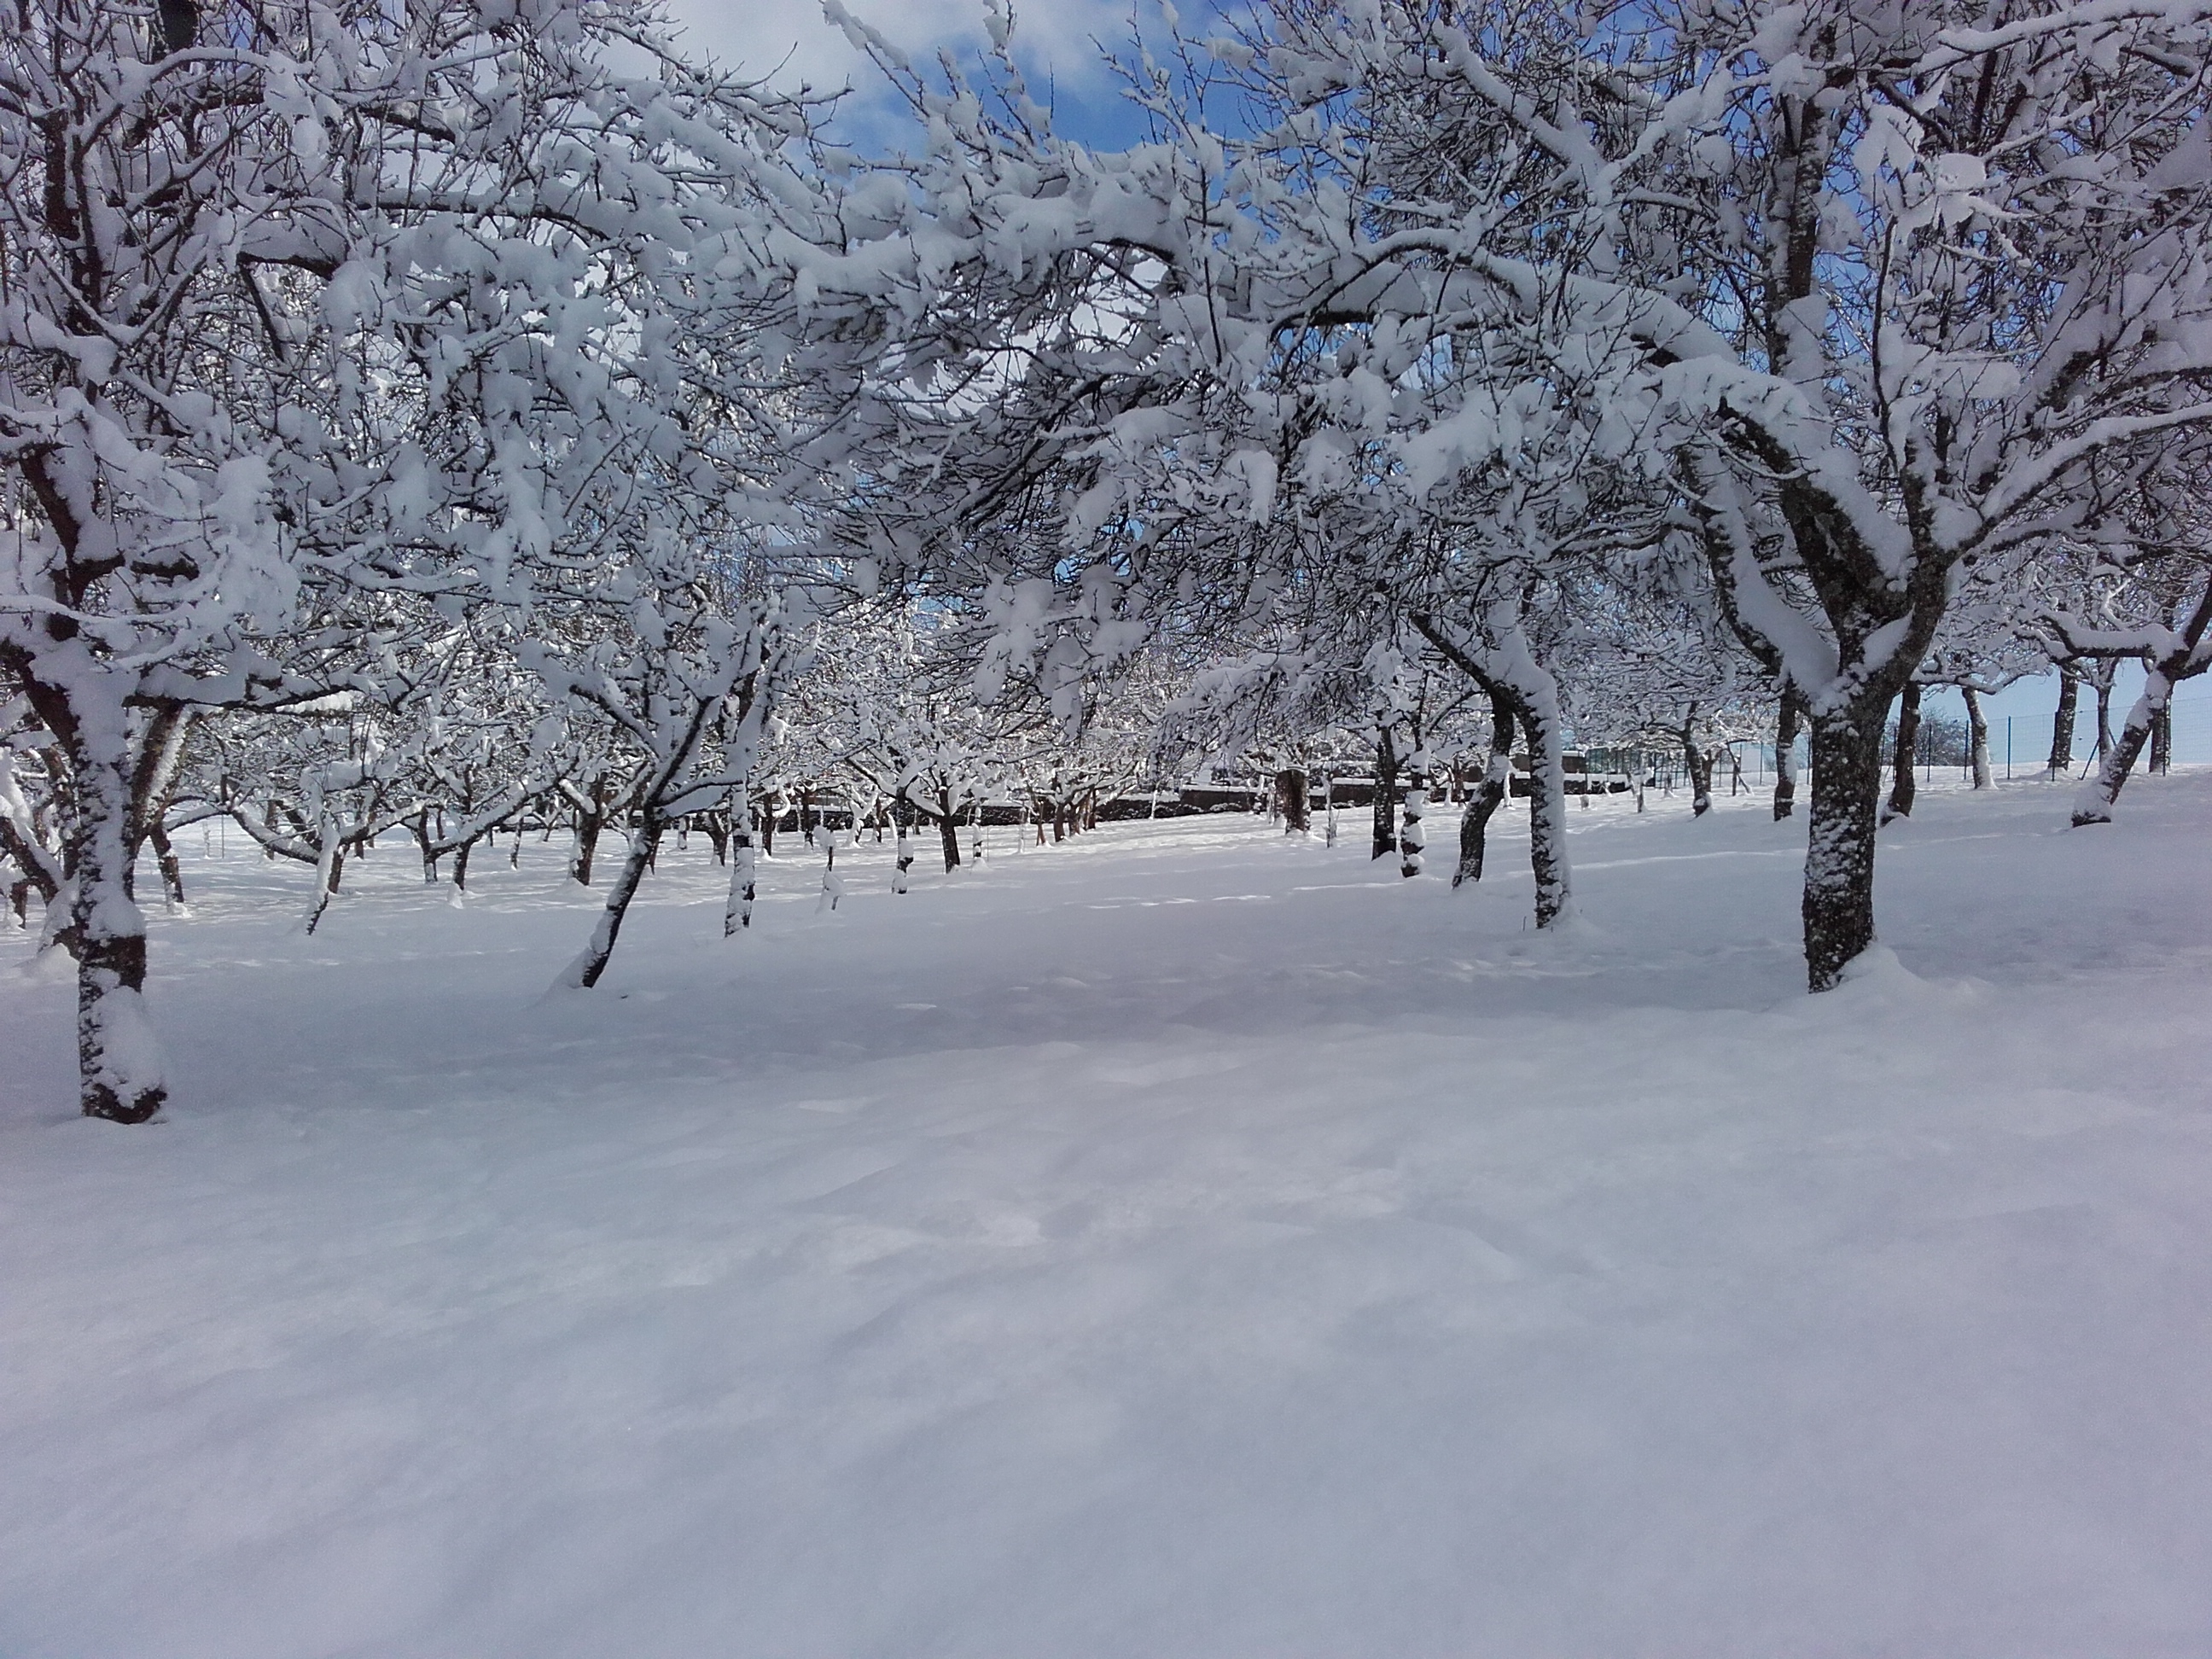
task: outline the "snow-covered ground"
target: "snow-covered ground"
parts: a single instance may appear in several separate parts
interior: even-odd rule
[[[480,860],[465,911],[420,888],[400,843],[360,866],[317,937],[295,931],[307,872],[243,854],[196,861],[197,916],[156,921],[155,1012],[175,1048],[170,1121],[135,1131],[71,1119],[67,987],[0,941],[0,1644],[8,1659],[1017,1657],[1901,1656],[2212,1655],[2212,773],[2131,783],[2118,825],[2065,832],[2065,788],[1936,791],[1883,841],[1881,928],[1895,957],[1829,997],[1802,995],[1795,906],[1802,833],[1744,800],[1692,823],[1680,799],[1573,813],[1582,927],[1559,939],[1527,933],[1524,844],[1509,826],[1477,892],[1369,864],[1356,815],[1334,852],[1240,817],[1124,826],[1016,857],[1003,830],[987,869],[890,896],[872,846],[838,914],[816,915],[811,859],[776,863],[754,936],[719,939],[720,876],[697,840],[650,884],[602,988],[538,1000],[587,927],[592,897],[559,882],[557,846]]]

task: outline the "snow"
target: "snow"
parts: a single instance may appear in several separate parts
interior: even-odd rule
[[[1796,921],[1804,832],[1748,799],[1568,807],[1581,924],[1563,939],[1526,932],[1525,804],[1501,815],[1478,890],[1236,817],[1127,824],[889,894],[890,842],[842,853],[844,902],[819,914],[821,862],[782,836],[749,933],[719,936],[724,884],[702,837],[662,859],[596,992],[539,1000],[599,899],[560,881],[563,843],[478,852],[461,911],[398,839],[360,861],[314,937],[296,930],[308,872],[243,848],[187,863],[193,919],[156,918],[149,1012],[172,1047],[166,1120],[137,1131],[75,1120],[69,985],[0,939],[0,1650],[12,1659],[463,1656],[2148,1656],[2212,1653],[2211,1113],[2202,1057],[2212,1023],[2212,771],[2132,781],[2116,824],[2066,831],[2067,785],[1923,791],[1913,818],[1882,832],[1880,954],[1828,996],[1802,996]]]

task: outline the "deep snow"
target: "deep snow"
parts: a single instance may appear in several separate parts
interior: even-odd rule
[[[1583,924],[1561,939],[1527,934],[1524,845],[1508,827],[1479,892],[1368,863],[1358,815],[1334,852],[1242,817],[1122,826],[1018,857],[1000,830],[988,869],[888,895],[885,849],[861,848],[840,912],[817,915],[813,859],[775,863],[754,937],[718,938],[721,877],[697,839],[650,882],[601,988],[538,999],[587,931],[593,897],[558,881],[558,846],[479,860],[467,909],[423,891],[402,843],[358,866],[317,937],[296,932],[307,872],[231,852],[192,866],[198,915],[156,921],[155,1015],[174,1047],[168,1121],[130,1130],[70,1118],[69,986],[0,941],[0,1648],[8,1659],[1054,1656],[1568,1656],[2212,1655],[2212,774],[2134,781],[2118,825],[2066,832],[2069,786],[1933,793],[1882,841],[1882,961],[1837,994],[1805,998],[1794,947],[1802,831],[1743,800],[1693,823],[1681,799],[1571,812]]]

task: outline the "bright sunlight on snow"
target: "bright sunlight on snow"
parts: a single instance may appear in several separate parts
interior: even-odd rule
[[[598,901],[562,878],[562,841],[483,862],[465,911],[422,885],[404,843],[366,860],[312,939],[297,931],[307,873],[189,830],[196,916],[161,921],[149,1006],[174,1042],[169,1113],[136,1132],[75,1116],[66,978],[6,945],[0,1302],[0,1650],[13,1659],[552,1658],[1427,1656],[2142,1656],[2212,1652],[2212,1107],[2202,1084],[2212,979],[2212,773],[2141,779],[2122,823],[2069,832],[2063,786],[1942,793],[1884,835],[1881,955],[1834,994],[1804,994],[1796,925],[1805,832],[1748,797],[1692,822],[1680,798],[1571,811],[1582,925],[1528,933],[1524,811],[1501,817],[1499,872],[1461,894],[1244,815],[1109,826],[1061,848],[988,846],[985,866],[890,895],[887,849],[863,842],[843,905],[817,915],[818,861],[788,837],[749,937],[718,936],[724,877],[699,837],[665,854],[600,989],[542,996]]]

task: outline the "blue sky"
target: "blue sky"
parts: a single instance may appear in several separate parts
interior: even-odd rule
[[[849,108],[857,133],[866,134],[885,102],[876,71],[824,18],[819,0],[668,0],[670,10],[696,50],[795,91],[803,83],[818,90],[854,89]],[[1166,33],[1155,0],[1033,0],[1014,7],[1016,50],[1040,100],[1049,93],[1064,132],[1092,143],[1127,142],[1137,132],[1097,43],[1119,47],[1130,39],[1133,18],[1140,21],[1148,38],[1161,39]],[[920,61],[946,47],[972,63],[987,40],[981,0],[848,0],[848,9]],[[1202,0],[1182,6],[1186,30],[1198,30],[1212,9]]]

